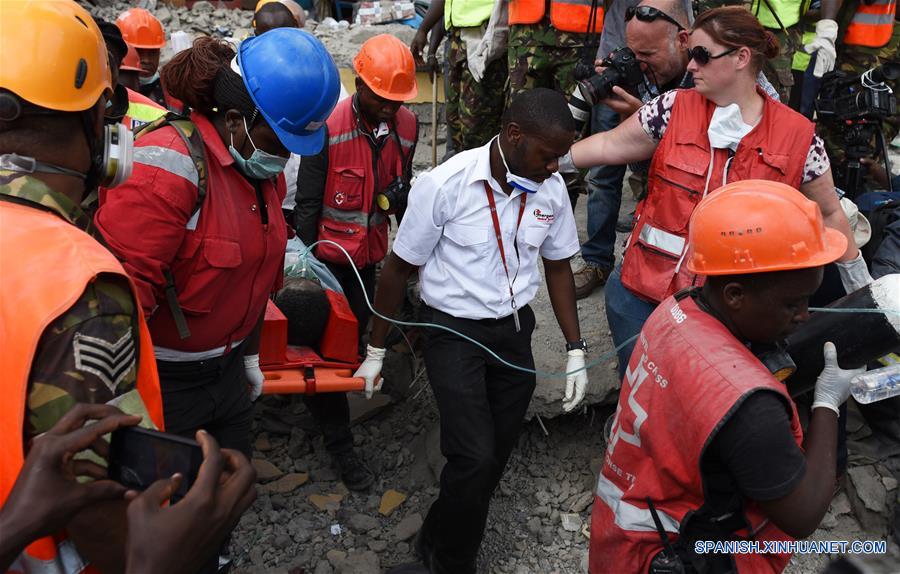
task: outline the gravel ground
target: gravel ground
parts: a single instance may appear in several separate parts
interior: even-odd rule
[[[258,407],[256,456],[261,475],[260,498],[242,520],[232,540],[237,574],[264,573],[374,573],[414,559],[411,542],[437,491],[436,478],[441,463],[432,429],[438,419],[433,399],[423,377],[413,391],[414,397],[391,405],[354,427],[356,447],[379,477],[368,493],[348,493],[330,468],[326,454],[301,401],[270,397]],[[602,425],[613,408],[596,407],[581,414],[528,422],[493,500],[479,561],[479,572],[494,574],[560,573],[586,572],[594,471],[599,468],[603,448]],[[859,525],[846,492],[838,495],[814,540],[868,540],[885,538]],[[891,542],[888,556],[867,559],[865,572],[900,573],[900,550]],[[787,574],[809,574],[822,572],[830,557],[822,556],[796,556],[787,570]],[[379,512],[383,494],[390,489],[408,497],[388,517]],[[313,495],[333,495],[334,502],[322,502]]]

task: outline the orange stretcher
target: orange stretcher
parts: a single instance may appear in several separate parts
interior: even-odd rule
[[[287,345],[288,322],[285,316],[272,300],[268,301],[260,343],[260,365],[265,377],[262,394],[313,394],[325,392],[358,391],[364,390],[366,380],[351,375],[359,365],[358,348],[358,331],[357,322],[344,296],[334,291],[325,290],[332,308],[330,313],[318,352],[311,347]]]

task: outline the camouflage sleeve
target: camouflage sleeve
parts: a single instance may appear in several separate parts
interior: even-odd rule
[[[89,285],[75,303],[44,330],[37,347],[28,383],[24,435],[25,442],[46,431],[77,402],[105,403],[136,388],[139,332],[136,328],[136,310],[133,297],[126,279],[112,275],[102,275]]]

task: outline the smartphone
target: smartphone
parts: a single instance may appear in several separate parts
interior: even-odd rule
[[[108,476],[128,488],[142,491],[159,479],[168,478],[177,473],[183,474],[183,479],[178,489],[171,498],[172,504],[184,497],[196,479],[203,459],[202,449],[196,441],[175,435],[137,427],[127,427],[115,430],[111,436]]]

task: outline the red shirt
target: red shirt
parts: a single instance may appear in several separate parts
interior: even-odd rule
[[[204,140],[208,176],[207,193],[200,211],[194,216],[198,194],[197,173],[185,145],[172,127],[163,127],[140,138],[135,144],[133,175],[127,182],[111,190],[94,218],[98,229],[136,284],[142,306],[148,316],[154,345],[186,352],[207,351],[248,337],[264,311],[268,295],[281,284],[286,240],[286,223],[280,207],[286,192],[283,176],[277,179],[277,185],[270,181],[258,181],[263,206],[253,185],[239,173],[228,150],[210,120],[196,112],[190,116]],[[165,297],[164,269],[172,270],[180,303],[192,335],[185,340],[180,339]]]

